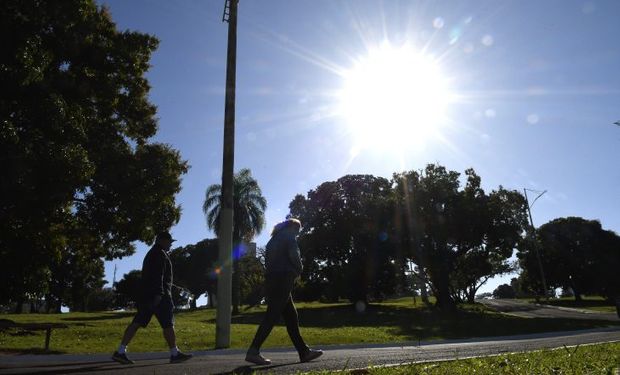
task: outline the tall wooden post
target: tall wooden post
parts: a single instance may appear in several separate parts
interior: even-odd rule
[[[218,277],[218,287],[216,321],[216,348],[230,348],[231,305],[232,287],[232,251],[233,241],[232,237],[233,229],[233,190],[234,156],[235,99],[236,73],[237,15],[238,0],[226,0],[223,21],[228,21],[228,35],[225,110],[223,156],[221,203],[220,208],[219,256],[220,270]]]

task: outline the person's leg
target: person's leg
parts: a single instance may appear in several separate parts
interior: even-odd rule
[[[267,301],[267,311],[261,323],[258,328],[254,338],[246,354],[246,361],[262,365],[269,364],[272,362],[260,355],[260,348],[268,336],[281,315],[285,304],[292,289],[293,283],[284,275],[267,275],[265,285]]]
[[[129,344],[135,335],[138,330],[141,326],[141,324],[135,322],[131,322],[127,327],[124,333],[121,341],[121,345],[125,347]]]
[[[282,313],[286,326],[288,334],[296,349],[300,355],[308,351],[309,349],[305,343],[300,333],[299,326],[298,314],[291,296],[290,294],[283,308]]]
[[[168,326],[170,327],[163,328],[163,335],[166,342],[169,348],[169,349],[173,350],[173,349],[177,348],[176,341],[176,336],[174,326]]]
[[[147,309],[143,306],[139,305],[137,313],[133,320],[126,328],[117,351],[113,352],[112,358],[113,360],[122,364],[133,364],[134,362],[126,356],[126,351],[127,347],[135,335],[137,331],[140,327],[146,327],[151,319],[152,314],[151,310]]]
[[[170,363],[179,363],[192,358],[192,354],[183,353],[178,349],[176,341],[176,334],[174,326],[174,306],[170,296],[164,296],[155,310],[155,314],[162,329],[163,336],[170,350]]]
[[[300,333],[298,315],[291,295],[284,307],[283,312],[284,319],[286,323],[288,333],[298,353],[301,362],[306,362],[311,361],[319,357],[324,353],[320,350],[310,349],[304,341]]]

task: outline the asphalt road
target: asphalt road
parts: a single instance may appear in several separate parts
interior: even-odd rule
[[[184,364],[168,364],[168,353],[137,353],[130,355],[137,363],[126,367],[111,361],[108,355],[53,355],[48,356],[34,355],[0,355],[0,374],[81,374],[85,373],[102,374],[248,374],[254,371],[276,374],[288,374],[313,370],[336,370],[361,368],[372,366],[392,365],[472,357],[596,343],[620,341],[620,326],[601,329],[473,339],[365,346],[332,346],[324,348],[325,354],[316,361],[308,363],[299,363],[295,350],[264,350],[263,354],[274,361],[271,366],[249,366],[244,360],[244,350],[218,350],[194,353],[195,357]],[[585,313],[578,310],[526,305],[507,301],[488,300],[484,302],[511,314],[532,317],[552,317],[593,319],[594,316],[618,322],[616,314]]]
[[[535,304],[517,300],[495,299],[485,299],[476,301],[484,304],[489,307],[504,313],[516,316],[528,318],[553,318],[576,319],[599,320],[620,321],[616,313],[605,313],[588,310],[560,307],[541,304]]]

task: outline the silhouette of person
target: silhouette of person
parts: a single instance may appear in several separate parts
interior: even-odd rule
[[[324,353],[320,350],[309,349],[300,334],[298,316],[291,294],[296,279],[301,275],[302,265],[300,253],[296,238],[301,228],[301,221],[291,218],[275,225],[271,234],[271,238],[266,246],[265,261],[266,265],[265,276],[265,288],[267,304],[267,310],[264,317],[246,354],[245,360],[258,365],[268,365],[272,361],[260,355],[260,348],[281,316],[284,318],[288,333],[298,353],[301,362],[307,362],[317,358]]]
[[[128,326],[125,331],[118,349],[112,356],[113,360],[122,364],[131,364],[135,363],[126,356],[126,348],[140,327],[146,328],[154,314],[163,330],[163,335],[170,349],[170,363],[178,363],[190,359],[193,355],[183,353],[177,348],[173,311],[174,307],[171,295],[172,281],[172,265],[168,253],[174,240],[168,231],[157,234],[155,243],[145,256],[142,268],[141,291],[137,305],[137,312],[133,320]]]

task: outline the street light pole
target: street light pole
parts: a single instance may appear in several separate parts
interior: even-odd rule
[[[533,242],[533,245],[535,249],[538,264],[542,282],[543,286],[544,295],[545,299],[548,299],[547,285],[542,263],[536,234],[536,229],[532,220],[531,207],[542,195],[546,193],[546,190],[539,194],[534,200],[530,206],[527,194],[528,189],[524,188],[527,209],[531,226],[531,230]]]
[[[226,0],[224,12],[223,21],[228,23],[228,35],[226,81],[224,133],[222,181],[220,209],[220,229],[218,234],[219,242],[219,258],[220,272],[218,273],[216,325],[216,348],[230,348],[231,303],[232,289],[232,249],[233,243],[232,239],[233,225],[233,180],[234,158],[235,102],[236,68],[237,20],[237,10],[238,0]]]

